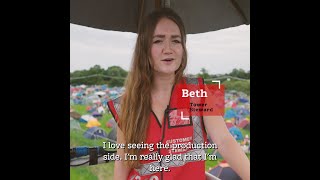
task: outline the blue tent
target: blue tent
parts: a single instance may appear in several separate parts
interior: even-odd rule
[[[76,105],[81,104],[79,105],[83,104],[83,103],[82,99],[78,99],[76,98],[74,99],[73,100],[74,104],[78,104]]]
[[[232,109],[228,109],[230,110],[227,110],[224,116],[225,119],[230,119],[236,117],[236,112]]]
[[[239,100],[238,101],[241,103],[245,103],[249,101],[247,98],[241,97],[237,99]]]
[[[101,103],[103,107],[106,107],[107,105],[108,100],[107,99],[103,99]]]
[[[97,111],[94,111],[92,114],[93,117],[98,118],[102,118],[100,117],[104,116]]]
[[[93,128],[88,128],[86,132],[84,133],[84,137],[90,139],[94,139],[105,138],[107,137],[107,133],[102,129],[98,127],[91,127]]]
[[[236,108],[235,107],[236,114],[244,116],[246,116],[250,114],[249,110],[244,108],[238,108],[240,107]]]
[[[107,89],[107,85],[102,85],[101,88],[101,90],[105,91]]]
[[[230,134],[231,133],[233,137],[235,137],[236,140],[243,140],[244,139],[242,134],[240,130],[240,129],[235,126],[234,126],[230,128],[229,129]]]

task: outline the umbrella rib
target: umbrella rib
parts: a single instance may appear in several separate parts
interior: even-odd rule
[[[233,6],[236,10],[237,12],[241,17],[241,19],[242,19],[244,24],[249,24],[248,21],[248,20],[245,15],[238,3],[237,4],[236,0],[230,0]]]
[[[138,10],[139,8],[138,13],[139,11],[139,17],[138,21],[137,25],[138,23],[138,29],[137,27],[138,31],[139,33],[139,31],[143,17],[144,13],[144,4],[145,4],[144,0],[139,0],[139,5]]]
[[[162,2],[161,1],[163,0],[155,0],[155,9],[157,9],[161,8],[161,4]]]

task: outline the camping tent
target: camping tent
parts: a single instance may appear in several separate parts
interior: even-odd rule
[[[71,117],[78,120],[82,117],[81,116],[79,113],[75,112],[70,112],[70,117]]]
[[[70,118],[70,129],[81,129],[79,122],[77,120],[73,119],[71,120]]]
[[[117,133],[117,127],[114,127],[109,133],[107,136],[107,138],[112,140],[115,141],[117,140],[117,135],[116,137]]]
[[[251,131],[250,130],[250,123],[249,123],[243,127],[243,129]]]
[[[99,106],[101,107],[97,107],[99,108],[97,109],[98,113],[102,114],[105,113],[105,108],[104,110],[103,106]],[[103,102],[104,102],[104,101],[103,100]],[[103,104],[103,103],[102,102],[102,104]]]
[[[106,138],[107,137],[107,133],[102,129],[98,127],[90,127],[92,128],[88,128],[86,132],[84,133],[84,137],[90,139]]]
[[[232,109],[230,109],[226,111],[224,118],[226,119],[230,119],[236,117],[236,112]]]
[[[98,118],[98,119],[102,117],[102,113],[101,115],[98,111],[94,111],[92,114],[93,117]]]
[[[232,122],[227,121],[225,122],[228,129],[231,129],[229,128],[234,127],[234,124]]]
[[[91,119],[87,122],[86,127],[90,128],[93,127],[100,126],[101,124],[96,118],[92,118],[94,119]]]
[[[236,107],[235,110],[237,115],[240,115],[245,116],[250,115],[250,111],[244,107]]]
[[[231,133],[233,137],[235,137],[236,140],[243,140],[243,136],[240,130],[240,129],[235,126],[234,126],[230,128],[229,129],[230,134]]]
[[[94,117],[92,115],[88,114],[84,115],[82,115],[79,121],[85,123],[87,123],[90,119],[94,119]]]
[[[246,119],[245,119],[241,121],[240,122],[237,126],[240,128],[243,128],[249,124],[249,121]]]
[[[115,118],[110,118],[108,122],[106,124],[107,127],[111,128],[116,127],[116,123],[117,124],[115,120],[113,119]]]
[[[244,97],[239,97],[238,100],[240,103],[245,103],[250,101],[246,98]]]

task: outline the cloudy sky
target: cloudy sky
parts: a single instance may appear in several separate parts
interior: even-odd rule
[[[222,30],[204,33],[187,35],[188,64],[185,72],[193,74],[199,73],[201,68],[206,68],[210,74],[217,74],[230,73],[235,68],[241,68],[246,71],[250,70],[250,25],[241,25],[243,26],[234,27]],[[116,65],[121,67],[126,70],[129,70],[130,63],[136,37],[136,34],[132,33],[101,30],[72,24],[70,24],[70,72],[87,69],[95,65],[99,65],[106,70],[110,66]]]

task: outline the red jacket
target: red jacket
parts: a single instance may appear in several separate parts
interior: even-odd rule
[[[175,149],[169,148],[163,148],[157,149],[156,145],[159,141],[163,144],[170,144],[170,146],[180,144],[185,145],[189,143],[192,144],[206,143],[207,139],[202,116],[190,116],[190,120],[186,120],[182,121],[179,115],[176,107],[179,102],[178,97],[176,97],[177,89],[174,88],[170,99],[170,103],[165,112],[164,118],[161,125],[154,112],[150,112],[150,121],[147,133],[147,140],[143,143],[154,144],[154,150],[150,151],[147,149],[142,150],[141,155],[149,155],[155,157],[154,155],[163,155],[162,160],[159,159],[151,161],[141,160],[140,156],[138,158],[143,166],[139,169],[132,169],[129,174],[128,179],[155,180],[171,180],[201,179],[205,179],[205,160],[203,160],[205,153],[204,149],[191,149],[179,147]],[[120,106],[120,97],[108,102],[108,107],[117,123],[119,121],[118,114]],[[194,84],[203,84],[203,78],[186,78],[181,81],[181,83]],[[166,171],[156,172],[150,171],[150,167],[158,167],[156,166],[167,167]],[[202,156],[201,160],[194,158]],[[172,158],[166,161],[166,157]]]

